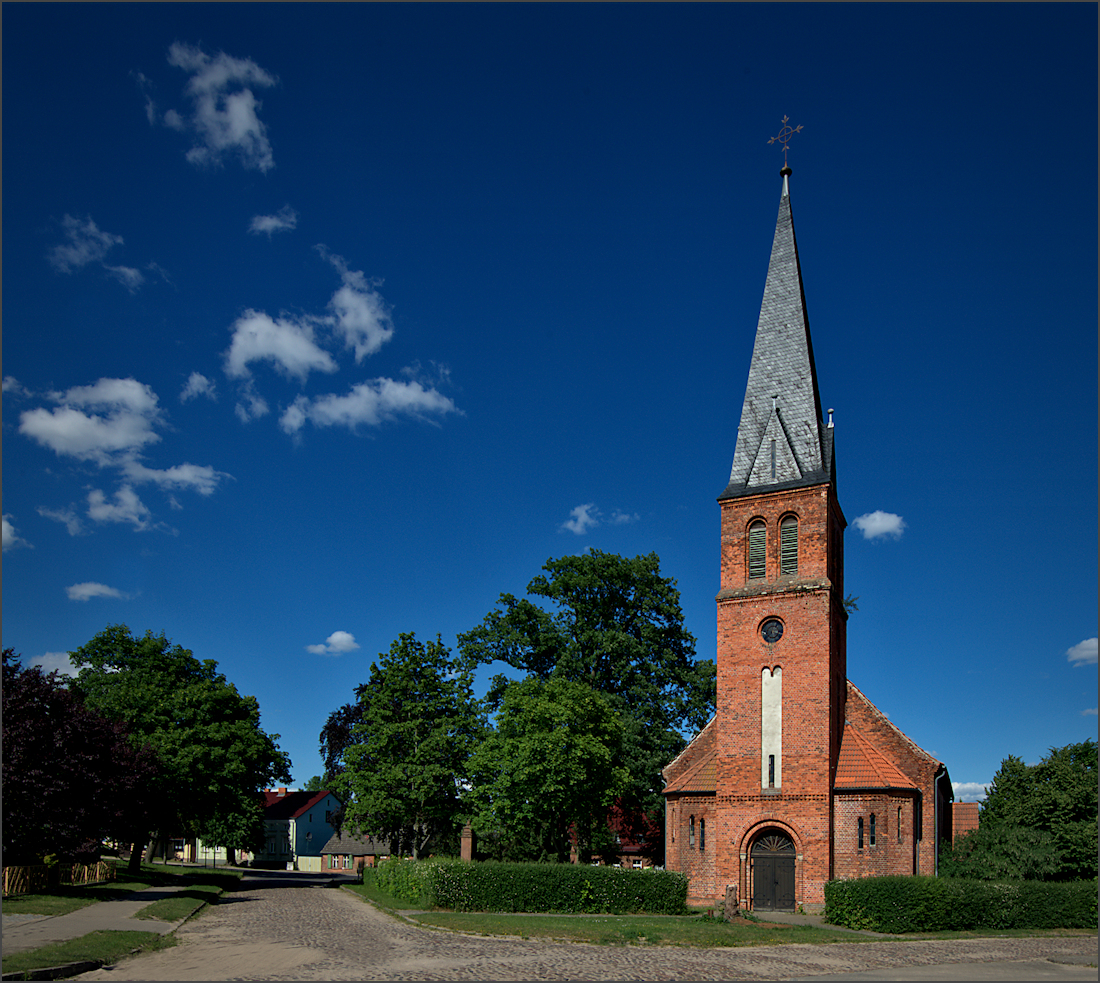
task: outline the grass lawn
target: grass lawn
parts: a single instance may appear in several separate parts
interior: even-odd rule
[[[172,922],[186,918],[205,904],[216,902],[223,889],[216,885],[199,884],[185,889],[170,897],[154,902],[143,909],[134,916],[139,919],[155,919]]]
[[[412,906],[371,885],[351,885],[348,889],[384,909],[402,913],[425,926],[472,934],[575,941],[602,944],[672,944],[704,947],[812,943],[839,941],[872,941],[873,937],[813,926],[794,926],[745,920],[729,923],[694,913],[682,916],[650,915],[572,915],[436,911],[411,913]]]
[[[970,931],[942,932],[901,936],[864,935],[823,926],[769,923],[750,916],[730,923],[706,917],[698,910],[683,916],[645,915],[571,915],[437,911],[423,912],[372,885],[349,885],[347,889],[384,910],[401,914],[418,924],[451,931],[490,936],[512,936],[606,944],[678,945],[704,947],[770,945],[799,943],[870,942],[888,938],[971,938],[994,935],[1001,937],[1024,937],[1096,935],[1085,930],[1016,930],[993,933]]]
[[[129,931],[97,931],[78,938],[2,957],[2,969],[4,973],[27,972],[36,969],[76,962],[91,961],[102,963],[114,962],[136,949],[147,951],[169,947],[175,944],[174,936],[164,936],[151,932]]]
[[[186,877],[199,883],[216,884],[230,891],[240,882],[241,872],[158,864],[143,864],[139,873],[130,875],[125,864],[117,864],[117,881],[83,886],[63,886],[53,892],[17,895],[3,898],[3,910],[9,914],[61,915],[100,901],[119,900],[135,892],[151,886],[178,883],[180,877]]]

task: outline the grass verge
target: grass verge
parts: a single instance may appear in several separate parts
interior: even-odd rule
[[[826,926],[771,923],[751,917],[728,923],[696,912],[683,916],[631,915],[558,915],[437,911],[423,912],[372,885],[349,885],[345,888],[387,912],[399,914],[413,922],[427,927],[478,935],[564,940],[597,944],[676,945],[699,947],[730,947],[802,943],[815,944],[838,942],[852,943],[882,941],[882,935],[864,935]],[[1096,934],[1081,930],[1016,930],[995,934],[999,937],[1034,937]],[[921,935],[892,936],[888,938],[967,938],[988,937],[994,933],[966,932],[940,932]]]
[[[226,890],[231,890],[240,883],[241,873],[236,871],[164,865],[143,864],[140,873],[131,875],[123,863],[117,866],[119,880],[112,882],[82,886],[64,886],[50,893],[15,895],[3,898],[4,913],[13,914],[62,915],[100,901],[119,900],[146,887],[179,883],[180,877],[206,884],[216,884]]]
[[[155,902],[140,910],[134,917],[141,919],[154,919],[172,922],[186,918],[206,904],[215,903],[223,889],[216,885],[199,884],[185,889],[172,896]]]
[[[135,950],[150,951],[175,946],[174,936],[162,936],[153,932],[129,931],[96,931],[81,937],[6,956],[2,960],[3,973],[26,972],[43,968],[81,962],[111,963]]]

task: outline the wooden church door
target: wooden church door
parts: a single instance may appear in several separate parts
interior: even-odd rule
[[[795,897],[795,852],[794,845],[790,838],[778,831],[770,831],[759,837],[754,843],[751,853],[753,868],[753,910],[794,910],[796,906]]]

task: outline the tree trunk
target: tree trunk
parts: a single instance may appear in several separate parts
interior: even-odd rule
[[[226,846],[226,866],[237,866],[236,856],[236,852],[235,848]]]
[[[141,859],[146,843],[146,838],[145,834],[139,834],[132,845],[130,858],[128,866],[128,872],[132,874],[140,873]]]

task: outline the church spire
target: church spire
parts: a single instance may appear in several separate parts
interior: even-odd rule
[[[729,485],[720,498],[730,498],[774,488],[819,484],[832,478],[832,430],[824,428],[789,194],[790,167],[784,166],[781,200],[746,389]]]

